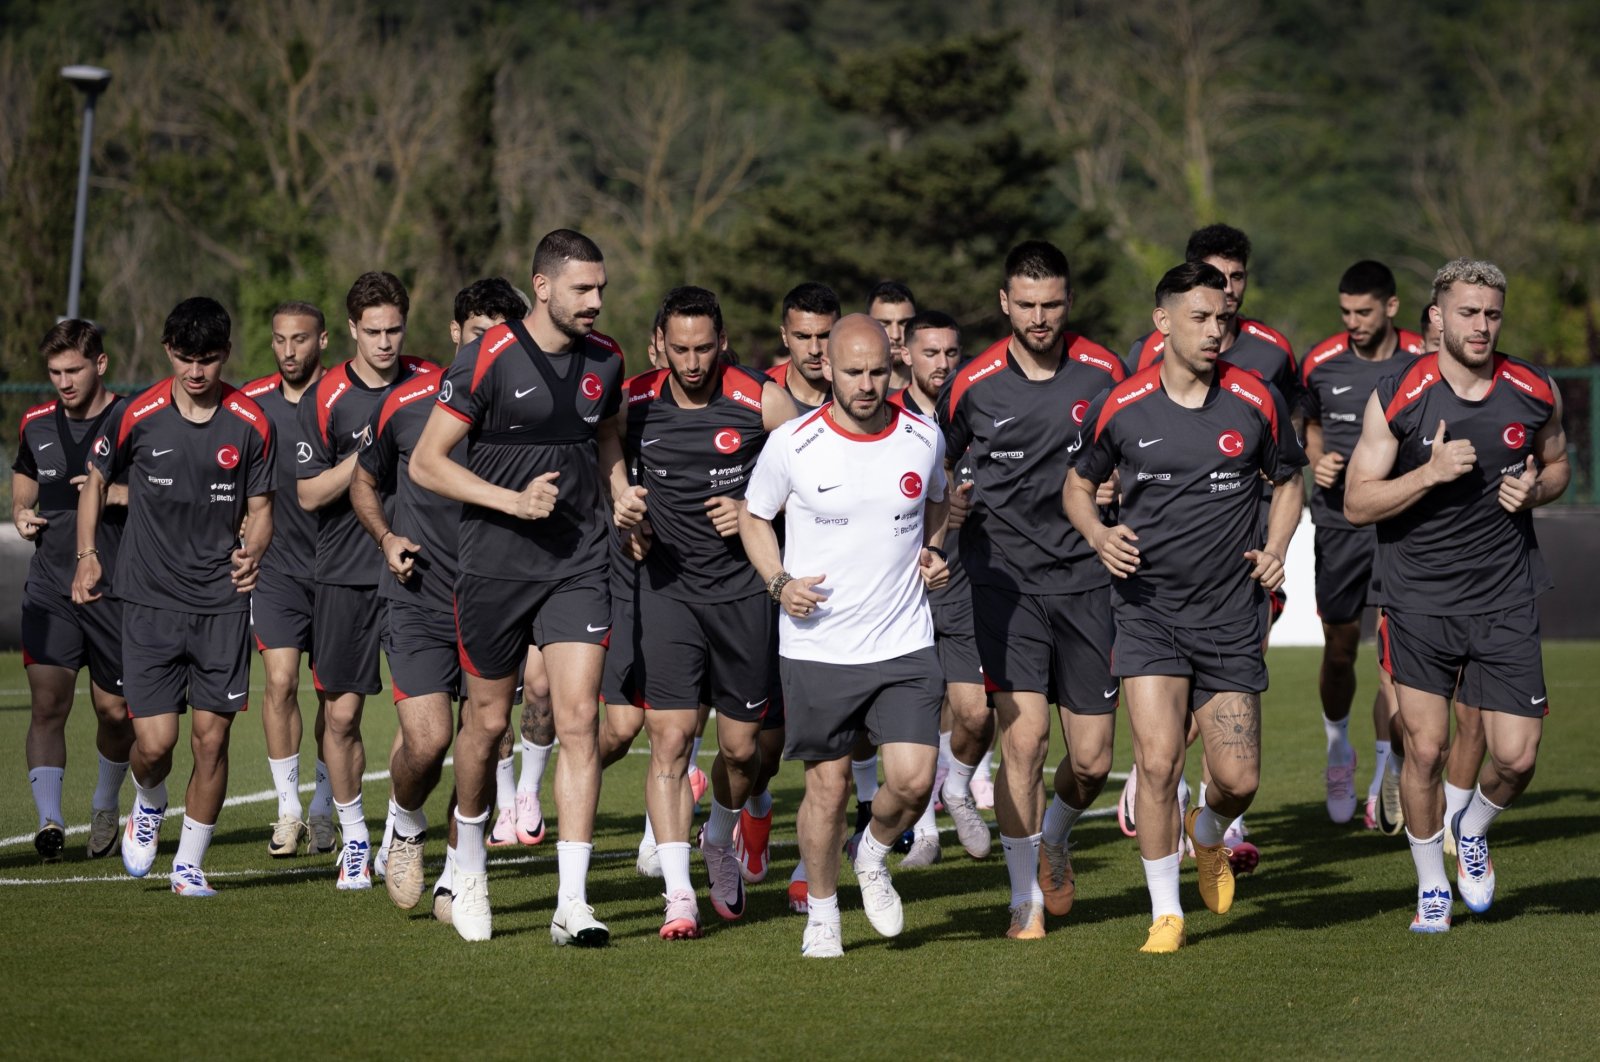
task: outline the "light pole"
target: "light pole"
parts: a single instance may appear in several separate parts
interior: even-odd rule
[[[77,318],[79,314],[91,149],[95,103],[99,94],[106,88],[112,77],[111,72],[103,68],[86,65],[72,65],[61,68],[60,74],[85,94],[83,126],[67,308],[67,318]]]

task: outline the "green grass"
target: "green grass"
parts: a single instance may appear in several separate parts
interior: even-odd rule
[[[0,951],[13,985],[0,994],[0,1055],[15,1057],[281,1056],[300,1049],[338,1056],[879,1056],[1192,1056],[1476,1058],[1521,1054],[1592,1058],[1600,1028],[1600,860],[1596,856],[1595,764],[1600,761],[1600,676],[1594,644],[1552,644],[1545,649],[1552,708],[1535,783],[1492,832],[1500,895],[1487,916],[1459,915],[1451,934],[1422,939],[1407,932],[1415,887],[1404,842],[1325,821],[1314,650],[1274,649],[1265,713],[1266,770],[1250,826],[1264,858],[1224,918],[1203,910],[1187,863],[1183,881],[1190,945],[1174,957],[1137,955],[1150,916],[1136,849],[1107,816],[1083,821],[1076,830],[1077,906],[1038,945],[1007,942],[1004,863],[971,863],[947,831],[943,864],[896,876],[906,903],[906,933],[891,943],[873,935],[851,886],[843,888],[845,959],[810,963],[799,958],[800,920],[784,907],[800,772],[787,765],[778,779],[773,879],[752,890],[744,922],[723,926],[702,896],[708,937],[692,944],[659,942],[659,883],[634,876],[644,757],[631,756],[606,776],[590,895],[615,942],[603,952],[553,948],[547,935],[555,878],[552,844],[490,859],[496,938],[471,947],[424,915],[397,912],[382,891],[338,895],[325,860],[270,861],[264,851],[270,801],[226,808],[207,864],[222,892],[211,902],[182,902],[165,889],[176,824],[168,824],[156,872],[144,882],[123,878],[118,861],[87,863],[79,833],[64,865],[40,867],[28,842],[0,847]],[[19,657],[0,656],[0,739],[11,764],[0,776],[0,837],[23,834],[35,823],[20,752],[29,713]],[[85,822],[93,782],[92,715],[81,698],[71,726],[68,819]],[[234,728],[232,793],[270,789],[256,713]],[[387,749],[394,717],[384,697],[368,709],[368,750]],[[1366,784],[1371,744],[1365,711],[1354,724]],[[387,786],[367,784],[368,815],[382,810]],[[1131,755],[1124,718],[1116,763],[1124,771]],[[181,755],[172,791],[177,804],[188,769]],[[429,804],[430,819],[443,821],[442,795]],[[442,860],[442,840],[429,845],[430,867]]]

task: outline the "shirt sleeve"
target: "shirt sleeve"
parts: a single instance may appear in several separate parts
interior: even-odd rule
[[[1099,484],[1109,479],[1120,463],[1120,452],[1117,447],[1109,424],[1101,426],[1099,422],[1104,405],[1110,394],[1109,390],[1103,392],[1093,401],[1085,414],[1076,444],[1077,458],[1074,467],[1080,476],[1094,483]]]
[[[488,387],[473,387],[477,362],[481,349],[481,338],[461,350],[443,377],[437,402],[454,416],[470,425],[479,425],[486,419]]]
[[[361,467],[370,474],[378,485],[380,493],[393,494],[395,485],[395,477],[398,461],[398,449],[395,437],[393,417],[380,427],[382,411],[382,405],[375,412],[363,436],[357,459]]]
[[[91,448],[91,461],[108,483],[117,482],[118,476],[124,473],[131,462],[133,450],[132,427],[129,423],[132,407],[126,406],[114,423],[107,424],[103,433],[96,438]]]
[[[19,434],[18,452],[12,467],[13,472],[37,481],[39,477],[35,455],[27,440],[26,425]]]
[[[952,411],[951,398],[956,375],[952,374],[940,390],[935,402],[935,414],[942,431],[944,444],[943,453],[957,455],[965,454],[972,441],[972,434],[966,420],[965,411],[959,407]]]
[[[788,431],[769,435],[746,488],[746,507],[752,515],[764,520],[771,520],[782,510],[792,488],[789,461]]]
[[[306,445],[304,449],[297,449],[296,479],[311,479],[335,465],[329,440],[318,421],[320,387],[304,395],[296,407],[302,440]]]
[[[262,431],[249,433],[252,458],[246,480],[246,496],[253,497],[273,493],[278,489],[277,479],[276,438],[275,430],[269,419],[262,417]]]
[[[1262,471],[1274,484],[1282,484],[1308,463],[1306,455],[1288,416],[1288,404],[1283,395],[1275,386],[1269,385],[1269,393],[1275,407],[1277,432],[1269,431],[1263,434]]]
[[[1304,416],[1310,420],[1322,421],[1322,411],[1319,390],[1315,382],[1313,372],[1312,376],[1308,376],[1300,392],[1299,407]]]

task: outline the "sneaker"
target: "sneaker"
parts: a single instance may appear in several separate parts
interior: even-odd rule
[[[767,875],[769,867],[769,851],[772,816],[770,810],[766,816],[758,818],[742,808],[734,834],[734,851],[739,863],[741,876],[747,884],[761,883]]]
[[[845,843],[843,850],[847,861],[853,864],[858,850],[861,837],[872,817],[871,801],[858,801],[854,829]]]
[[[899,935],[904,925],[902,901],[893,887],[889,871],[885,868],[863,869],[858,865],[853,867],[861,894],[864,908],[870,923],[880,936],[891,937]]]
[[[1448,932],[1451,926],[1451,909],[1453,898],[1449,888],[1419,892],[1416,912],[1409,931],[1416,933],[1441,933]]]
[[[1348,764],[1336,764],[1330,760],[1325,769],[1325,803],[1331,821],[1336,824],[1345,824],[1351,820],[1358,804],[1354,783],[1358,760],[1355,750],[1351,749]]]
[[[636,861],[636,871],[639,876],[654,878],[662,878],[659,858],[655,845],[641,840]]]
[[[335,850],[337,837],[332,815],[309,815],[307,821],[311,839],[311,851],[315,854],[328,854]]]
[[[945,806],[953,821],[958,838],[969,856],[979,860],[987,858],[991,852],[992,838],[988,824],[980,815],[976,801],[971,795],[957,797],[947,792],[943,794]]]
[[[116,808],[93,810],[87,850],[88,859],[98,859],[110,855],[116,848],[120,835],[120,823]]]
[[[891,847],[891,851],[903,855],[908,854],[916,839],[915,830],[907,829],[897,838]]]
[[[1075,879],[1068,846],[1040,842],[1039,882],[1044,896],[1045,907],[1049,914],[1060,917],[1069,913],[1075,897]]]
[[[740,865],[731,845],[714,845],[707,843],[702,832],[699,847],[709,878],[712,907],[725,920],[736,920],[743,916],[745,909],[744,881],[739,869]]]
[[[1258,866],[1260,859],[1259,848],[1245,839],[1247,832],[1241,819],[1236,819],[1229,826],[1224,836],[1223,845],[1228,854],[1229,865],[1236,876],[1251,873]],[[1189,854],[1193,856],[1192,843],[1187,836],[1183,839],[1189,848]]]
[[[1404,813],[1400,798],[1400,766],[1392,754],[1386,765],[1384,774],[1380,784],[1380,790],[1377,808],[1379,829],[1385,834],[1391,836],[1398,835],[1404,827]]]
[[[573,945],[583,947],[604,947],[609,941],[609,929],[595,918],[592,906],[574,898],[563,896],[560,900],[551,924],[552,941],[558,945]]]
[[[538,796],[535,792],[519,792],[516,797],[515,820],[514,826],[517,841],[523,846],[534,846],[540,844],[545,836],[545,825]]]
[[[336,885],[339,890],[355,890],[370,889],[372,885],[372,874],[370,862],[370,843],[363,841],[347,841],[340,852]]]
[[[681,891],[665,897],[665,915],[659,938],[664,940],[681,940],[698,939],[702,936],[696,895],[691,891]]]
[[[1209,910],[1217,914],[1225,914],[1231,908],[1234,892],[1234,873],[1229,862],[1229,850],[1224,843],[1208,846],[1202,844],[1194,838],[1194,826],[1202,808],[1192,808],[1184,822],[1185,833],[1193,845],[1197,871],[1197,882],[1202,898]]]
[[[492,912],[490,907],[486,873],[469,873],[456,869],[452,883],[453,901],[451,907],[451,922],[461,939],[472,942],[489,940],[492,934]]]
[[[452,887],[446,884],[443,876],[436,884],[433,891],[432,913],[435,920],[447,925],[452,924],[453,916],[454,893]]]
[[[180,864],[175,864],[169,878],[172,892],[180,896],[192,898],[206,898],[216,896],[216,891],[209,884],[200,867]]]
[[[157,853],[159,834],[166,808],[152,808],[144,806],[136,799],[123,831],[122,856],[125,869],[131,877],[143,878],[152,867]]]
[[[1145,944],[1139,949],[1141,953],[1174,953],[1186,943],[1183,917],[1168,914],[1156,919],[1150,928]]]
[[[688,776],[692,797],[692,803],[697,806],[709,786],[709,778],[704,771],[695,765],[690,765]]]
[[[61,862],[65,844],[65,833],[63,825],[49,821],[35,834],[34,843],[36,851],[44,863],[49,864]]]
[[[992,779],[976,776],[970,781],[970,790],[978,808],[982,810],[992,810],[994,806],[994,787]]]
[[[796,880],[790,882],[787,889],[787,903],[791,912],[799,914],[809,914],[809,902],[808,883],[804,880]]]
[[[1485,913],[1492,904],[1495,887],[1495,873],[1485,836],[1462,836],[1459,831],[1464,809],[1454,816],[1445,837],[1453,837],[1456,843],[1457,874],[1456,887],[1468,909],[1474,913]]]
[[[373,858],[372,865],[373,876],[375,880],[386,880],[390,850],[390,844],[384,844],[379,847]]]
[[[910,850],[899,864],[899,868],[912,868],[932,866],[942,860],[942,849],[937,833],[927,833],[923,834],[915,834]]]
[[[390,846],[385,884],[389,896],[396,906],[403,910],[412,910],[420,900],[425,887],[423,860],[424,838],[420,835],[413,838],[395,837]]]
[[[485,843],[487,847],[502,847],[518,844],[516,816],[516,812],[510,808],[504,808],[499,811],[493,828],[486,838]]]
[[[802,937],[802,956],[808,958],[837,958],[843,955],[842,942],[839,922],[808,922]]]
[[[301,847],[308,839],[308,826],[296,816],[298,815],[282,815],[274,822],[268,848],[271,858],[285,858],[297,855]]]
[[[1010,907],[1010,925],[1006,934],[1009,939],[1020,940],[1030,940],[1043,939],[1046,934],[1044,920],[1044,910],[1042,905],[1030,902],[1024,902]]]
[[[1135,819],[1135,802],[1137,785],[1136,766],[1131,766],[1117,803],[1117,818],[1119,827],[1125,836],[1133,837],[1137,835]]]
[[[1376,793],[1367,797],[1365,804],[1365,809],[1363,823],[1363,828],[1367,830],[1378,830],[1377,808],[1378,800]]]

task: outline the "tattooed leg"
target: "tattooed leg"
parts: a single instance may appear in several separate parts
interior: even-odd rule
[[[1260,694],[1237,692],[1222,692],[1214,695],[1196,711],[1209,775],[1207,802],[1218,815],[1230,818],[1243,814],[1253,799],[1259,784],[1260,750]]]

